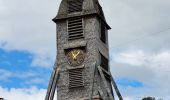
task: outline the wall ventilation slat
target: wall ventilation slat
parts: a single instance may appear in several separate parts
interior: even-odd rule
[[[106,43],[106,27],[105,23],[101,20],[101,37],[100,38],[103,43]]]
[[[72,18],[68,19],[68,40],[72,40],[84,38],[83,27],[83,19],[80,17],[75,17],[77,18]]]
[[[69,72],[69,88],[82,87],[84,86],[83,71],[83,69],[82,68],[78,68],[76,69],[70,69]]]
[[[108,67],[109,67],[108,63],[108,59],[105,57],[100,53],[100,56],[101,62],[100,66],[106,70],[107,71],[108,71]]]
[[[81,12],[82,10],[83,0],[69,0],[68,3],[68,11],[69,13],[76,12]]]

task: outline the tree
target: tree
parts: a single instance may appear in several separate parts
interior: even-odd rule
[[[141,100],[157,100],[153,97],[146,97]]]

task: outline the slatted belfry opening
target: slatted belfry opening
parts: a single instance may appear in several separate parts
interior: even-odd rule
[[[68,0],[68,13],[77,12],[81,12],[82,10],[83,0]]]
[[[84,86],[83,71],[83,69],[82,68],[78,68],[76,69],[70,69],[69,72],[69,88],[82,87]]]
[[[83,19],[80,17],[76,17],[74,18],[69,18],[68,21],[68,40],[72,40],[84,38],[83,27]]]

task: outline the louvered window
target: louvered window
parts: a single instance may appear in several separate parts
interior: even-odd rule
[[[76,69],[70,69],[69,72],[69,88],[81,87],[84,86],[83,72],[83,69],[82,68],[78,68]]]
[[[107,72],[108,70],[108,59],[105,57],[100,53],[100,59],[101,61],[100,66],[106,70]]]
[[[68,11],[69,13],[76,12],[81,12],[82,10],[83,0],[68,0]]]
[[[72,40],[84,38],[83,27],[83,19],[80,17],[74,17],[76,18],[72,18],[68,19],[68,40]]]

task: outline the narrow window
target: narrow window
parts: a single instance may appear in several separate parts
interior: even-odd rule
[[[101,20],[101,37],[100,38],[103,43],[106,43],[106,26],[104,22],[104,21]]]
[[[76,17],[74,18],[69,18],[68,21],[68,40],[72,40],[84,38],[83,27],[83,19],[80,17]]]
[[[107,71],[108,71],[108,59],[106,58],[100,53],[100,59],[101,61],[100,66]]]
[[[103,43],[106,43],[106,25],[104,21],[105,20],[104,15],[102,8],[98,2],[99,12],[99,14],[101,18],[100,21],[100,26],[101,30],[100,30],[101,32],[100,35],[101,33],[100,38]]]
[[[68,13],[79,12],[83,11],[82,10],[83,0],[68,0]]]
[[[67,72],[69,72],[69,88],[83,87],[84,85],[83,73],[83,69],[82,68],[79,68],[75,69],[71,69]]]

